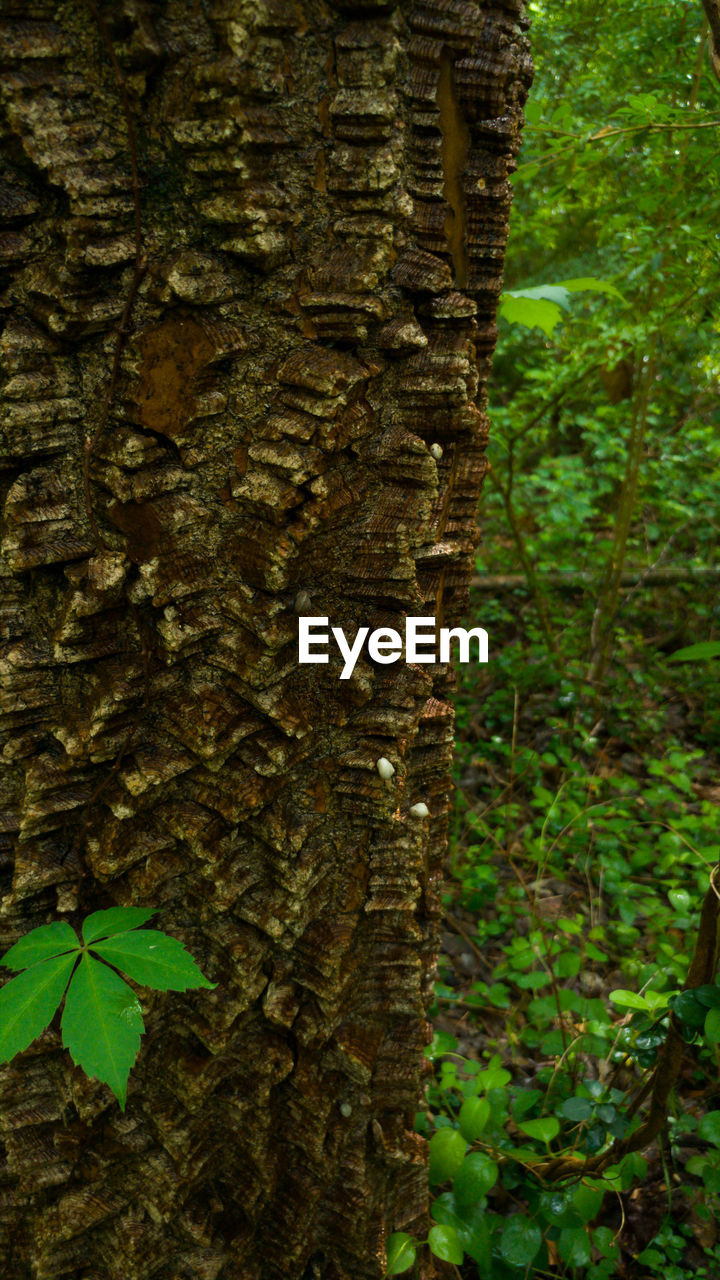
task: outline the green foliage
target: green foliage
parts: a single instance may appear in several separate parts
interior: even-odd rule
[[[37,927],[14,944],[0,962],[6,969],[23,971],[0,988],[0,1061],[9,1061],[46,1030],[65,996],[61,1025],[62,1040],[76,1065],[110,1087],[124,1111],[128,1076],[137,1056],[144,1027],[140,1003],[134,991],[115,971],[120,969],[132,980],[154,989],[184,991],[192,987],[213,988],[179,941],[158,931],[139,928],[155,914],[153,909],[113,908],[88,915],[82,926],[82,942],[67,921]]]

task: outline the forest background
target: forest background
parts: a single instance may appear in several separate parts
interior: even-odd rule
[[[718,285],[720,87],[712,72],[703,9],[692,3],[531,3],[535,74],[515,192],[498,347],[491,386],[491,471],[484,490],[472,617],[491,634],[490,666],[463,670],[458,707],[457,791],[441,977],[436,990],[433,1085],[418,1127],[430,1137],[434,1201],[430,1248],[469,1278],[570,1277],[577,1280],[713,1277],[720,1273],[717,1214],[720,1191],[720,993],[715,980],[697,981],[699,915],[718,856],[720,698],[717,685],[720,479]],[[668,1120],[658,1140],[641,1156],[631,1136],[660,1113]],[[406,1272],[415,1242],[397,1237],[394,1273]]]

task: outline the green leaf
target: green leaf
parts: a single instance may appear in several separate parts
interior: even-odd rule
[[[623,294],[610,282],[594,277],[585,277],[566,280],[559,282],[563,289],[572,292],[588,291],[613,296],[625,302]]]
[[[562,318],[562,308],[552,300],[508,293],[501,295],[499,315],[512,324],[520,324],[528,328],[539,327],[548,337],[552,336],[555,328]]]
[[[720,656],[720,641],[704,641],[680,649],[676,651],[669,657],[668,661],[701,661]]]
[[[574,1096],[565,1100],[557,1109],[557,1115],[574,1122],[579,1122],[589,1119],[592,1113],[592,1105],[589,1099],[582,1097]]]
[[[460,1131],[469,1142],[475,1141],[484,1130],[490,1117],[490,1102],[485,1098],[467,1098],[461,1107],[458,1119]]]
[[[542,1243],[542,1235],[539,1227],[523,1214],[517,1214],[509,1218],[500,1238],[500,1252],[503,1259],[511,1265],[517,1267],[526,1267],[530,1265],[539,1251]]]
[[[697,1000],[692,990],[686,990],[670,998],[669,1003],[671,1009],[680,1022],[690,1027],[702,1027],[705,1021],[706,1013],[705,1007]]]
[[[8,1061],[25,1049],[45,1030],[52,1018],[63,996],[77,957],[77,953],[70,953],[44,960],[6,983],[0,991],[0,1061]]]
[[[707,1113],[701,1119],[698,1125],[698,1133],[699,1137],[717,1147],[720,1147],[720,1109]]]
[[[128,1075],[137,1055],[144,1027],[140,1005],[132,989],[109,967],[86,954],[82,958],[68,989],[62,1021],[63,1042],[75,1063],[88,1075],[108,1084],[124,1111]]]
[[[691,899],[690,895],[686,890],[678,889],[671,889],[668,893],[668,899],[673,908],[679,911],[683,912],[687,911],[691,904]]]
[[[709,1042],[716,1044],[720,1043],[720,1008],[713,1008],[708,1011],[704,1025],[704,1032],[706,1037]]]
[[[623,989],[617,989],[610,992],[610,999],[616,1004],[621,1007],[627,1007],[647,1011],[649,1007],[648,1002],[644,997],[634,992]]]
[[[430,1230],[428,1236],[428,1243],[433,1254],[440,1259],[458,1265],[463,1262],[464,1252],[458,1233],[453,1226],[445,1225],[435,1225]]]
[[[416,1255],[416,1247],[412,1237],[405,1233],[400,1232],[391,1234],[387,1243],[387,1263],[386,1276],[392,1276],[400,1274],[407,1270],[414,1264]]]
[[[559,1134],[560,1126],[558,1119],[552,1116],[537,1119],[521,1122],[518,1126],[522,1131],[532,1138],[547,1143]]]
[[[464,1159],[453,1180],[453,1192],[458,1205],[469,1206],[482,1199],[497,1181],[499,1173],[497,1164],[491,1157],[481,1152],[470,1152]]]
[[[461,1134],[453,1128],[444,1128],[438,1130],[429,1141],[429,1178],[431,1184],[442,1183],[454,1175],[462,1163],[467,1149],[467,1143]]]
[[[693,989],[693,993],[698,1002],[702,1005],[708,1008],[715,1009],[720,1008],[720,987],[709,984],[705,984]]]
[[[587,1223],[596,1217],[599,1212],[604,1196],[602,1188],[579,1183],[573,1193],[573,1206],[579,1214],[583,1222]]]
[[[123,933],[92,945],[92,950],[108,962],[121,970],[137,982],[157,990],[170,990],[183,991],[189,988],[201,987],[213,989],[215,985],[206,979],[193,959],[178,940],[163,933],[151,930],[138,930],[134,932]]]
[[[157,913],[157,909],[150,909],[131,907],[124,908],[110,908],[93,913],[85,919],[82,928],[83,941],[88,944],[102,938],[114,935],[138,928]]]
[[[38,927],[25,935],[14,944],[0,961],[3,966],[13,970],[22,970],[44,961],[54,956],[66,953],[71,950],[79,950],[79,941],[75,932],[67,922],[59,921]]]
[[[566,1227],[561,1230],[557,1243],[557,1248],[561,1258],[571,1267],[585,1266],[591,1261],[592,1249],[588,1233],[584,1227]]]

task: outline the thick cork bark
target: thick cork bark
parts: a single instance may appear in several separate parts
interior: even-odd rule
[[[57,1023],[1,1073],[0,1270],[10,1280],[380,1280],[391,1230],[426,1231],[426,1144],[412,1129],[422,1093],[446,834],[453,723],[448,666],[360,661],[346,681],[335,646],[325,667],[297,663],[298,613],[326,616],[351,637],[359,625],[403,629],[408,613],[457,624],[466,603],[487,437],[486,394],[522,109],[531,74],[521,0],[329,3],[314,0],[4,1],[0,44],[4,139],[0,172],[3,403],[0,423],[2,758],[0,789],[0,950],[37,925],[119,903],[158,907],[160,927],[182,939],[218,988],[184,995],[143,995],[147,1030],[123,1115],[106,1087],[85,1078],[62,1047]],[[397,771],[386,783],[375,768],[384,755]],[[421,800],[430,817],[408,813]]]

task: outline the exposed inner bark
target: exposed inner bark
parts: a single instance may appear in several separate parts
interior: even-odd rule
[[[390,1230],[424,1231],[427,1202],[424,1142],[414,1134],[436,949],[452,743],[451,671],[445,666],[381,666],[362,656],[350,680],[339,682],[340,664],[298,666],[296,601],[352,634],[359,625],[403,627],[406,613],[460,620],[471,568],[487,432],[485,392],[510,207],[510,183],[530,68],[520,3],[284,0],[128,1],[101,6],[114,66],[95,17],[80,0],[5,0],[2,39],[3,158],[0,174],[4,401],[0,423],[2,755],[0,845],[2,951],[35,925],[118,903],[159,906],[161,927],[182,939],[218,988],[185,996],[145,996],[147,1033],[122,1116],[108,1090],[72,1067],[56,1026],[2,1072],[0,1256],[11,1280],[276,1280],[378,1280]],[[133,116],[141,188],[143,277],[136,270],[133,170],[120,86]],[[381,755],[397,766],[388,784],[374,766]],[[408,808],[422,799],[431,817],[413,819]],[[115,351],[122,353],[107,410]]]

